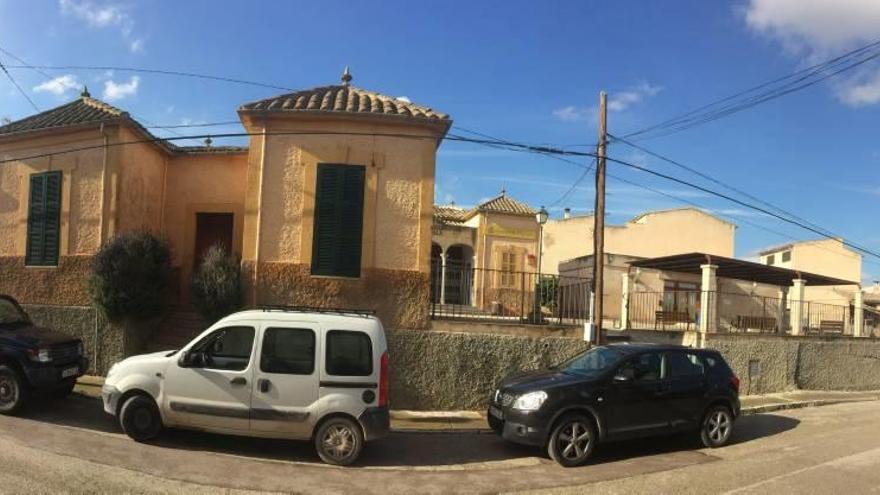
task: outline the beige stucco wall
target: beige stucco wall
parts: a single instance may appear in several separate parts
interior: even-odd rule
[[[694,208],[648,212],[620,226],[605,226],[605,252],[648,258],[693,252],[701,252],[729,257],[734,256],[734,225]],[[571,218],[548,221],[544,228],[544,249],[542,273],[557,273],[559,262],[593,253],[593,216],[580,216]]]
[[[165,192],[165,173],[168,154],[153,144],[136,142],[144,140],[143,135],[122,127],[119,133],[119,139],[124,143],[137,143],[124,145],[119,148],[119,160],[116,167],[119,174],[117,212],[118,232],[143,230],[161,235],[162,227],[162,209]]]
[[[802,271],[857,282],[861,281],[861,255],[843,245],[842,241],[835,239],[824,239],[795,243],[775,250],[762,253],[760,257],[761,263],[767,264],[769,256],[774,255],[774,265],[794,270]],[[811,287],[809,277],[805,275],[806,285],[804,296],[804,300],[812,302],[836,305],[847,305],[853,298],[855,293],[858,289],[857,285],[841,286]],[[787,251],[791,251],[791,259],[786,262],[781,262],[781,254]]]

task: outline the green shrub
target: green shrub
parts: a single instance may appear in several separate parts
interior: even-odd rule
[[[168,242],[147,232],[127,232],[116,236],[104,245],[94,257],[88,285],[92,301],[111,321],[130,320],[144,321],[163,315],[167,308],[171,274],[171,254]]]
[[[217,244],[208,249],[192,280],[192,297],[193,303],[199,312],[211,323],[241,308],[243,303],[243,291],[240,268],[240,261],[237,256],[230,254],[222,244]]]

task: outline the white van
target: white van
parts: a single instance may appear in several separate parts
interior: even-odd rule
[[[236,313],[223,318],[181,349],[131,357],[115,364],[108,372],[102,391],[105,412],[118,417],[122,429],[134,440],[143,441],[155,438],[165,426],[248,436],[313,440],[318,454],[325,463],[347,466],[356,460],[365,442],[385,436],[389,430],[388,394],[389,380],[387,345],[382,324],[371,312],[314,308],[266,307]]]

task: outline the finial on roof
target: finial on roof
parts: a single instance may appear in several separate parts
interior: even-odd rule
[[[211,137],[209,136],[204,140],[205,146],[206,148],[210,148],[212,145],[213,141]]]
[[[506,194],[506,188],[503,186],[502,185],[501,192],[501,196],[505,196]]]
[[[87,98],[91,96],[86,85],[84,85],[83,89],[80,96],[84,98]]]
[[[341,78],[342,84],[347,87],[352,79],[352,77],[348,66],[346,66]]]

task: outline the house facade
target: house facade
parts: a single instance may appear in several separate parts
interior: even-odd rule
[[[649,258],[691,252],[701,252],[730,257],[734,254],[735,225],[729,222],[697,208],[688,207],[675,209],[651,211],[639,215],[621,225],[605,225],[605,252],[634,257]],[[543,240],[542,273],[559,273],[559,263],[593,254],[594,215],[572,216],[567,213],[563,218],[548,221],[544,227]]]
[[[841,239],[820,239],[790,243],[765,250],[759,253],[760,263],[799,271],[804,271],[841,279],[857,281],[861,280],[861,254],[845,246]],[[804,294],[805,300],[819,304],[825,303],[849,305],[858,291],[857,286],[828,287],[812,287],[807,279]]]
[[[54,305],[89,305],[85,284],[92,256],[116,233],[144,229],[167,238],[172,248],[178,302],[187,302],[191,275],[204,250],[219,241],[241,256],[248,304],[288,304],[376,309],[387,325],[399,328],[427,327],[436,150],[451,125],[450,118],[429,108],[354,87],[347,69],[339,84],[298,91],[241,105],[237,112],[249,139],[248,147],[181,146],[156,137],[124,111],[91,97],[87,91],[70,103],[0,127],[0,292],[11,294],[24,303]]]

